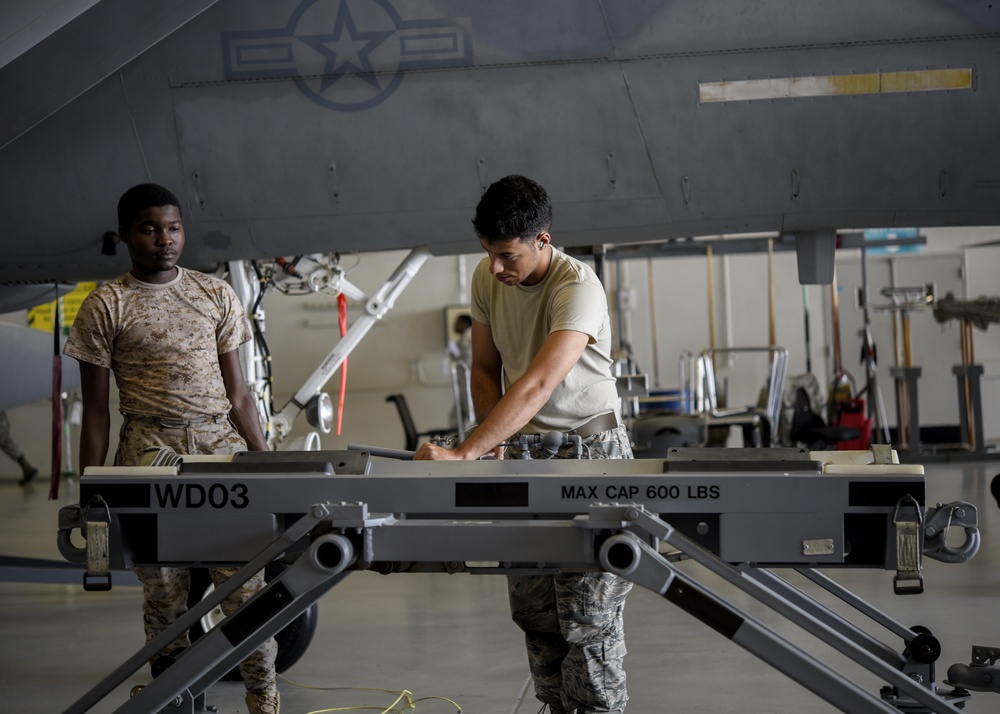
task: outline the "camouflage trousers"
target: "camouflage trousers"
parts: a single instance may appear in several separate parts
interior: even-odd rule
[[[509,576],[508,589],[512,618],[524,632],[530,670],[537,699],[548,705],[552,714],[575,712],[579,714],[622,713],[627,701],[626,677],[623,662],[626,651],[624,639],[623,614],[626,597],[633,584],[612,574],[595,572],[531,576]],[[623,425],[614,430],[594,435],[584,440],[592,458],[632,458],[629,437]]]
[[[126,416],[120,432],[119,445],[114,465],[139,465],[144,449],[159,446],[171,447],[177,454],[227,454],[245,450],[247,446],[226,416],[185,424],[172,420]],[[150,567],[134,569],[143,586],[143,618],[146,642],[151,641],[186,612],[190,587],[190,574],[187,569]],[[274,663],[278,645],[271,637],[240,664],[239,668],[247,691],[277,691]],[[227,616],[264,586],[264,576],[262,572],[256,574],[221,604],[221,609]],[[209,573],[217,587],[236,572],[236,568],[212,568]],[[189,646],[189,636],[185,633],[161,650],[161,655],[177,648]]]
[[[146,643],[160,634],[174,622],[187,612],[190,587],[190,571],[185,568],[134,568],[143,588],[143,618]],[[277,691],[274,663],[278,648],[272,637],[238,666],[247,691]],[[221,603],[222,612],[227,616],[231,615],[240,605],[265,586],[263,572],[259,572]],[[210,568],[209,573],[214,584],[218,587],[236,572],[236,568]],[[176,649],[191,646],[186,632],[161,650],[160,654],[167,654]]]
[[[10,431],[9,421],[5,411],[0,411],[0,449],[14,461],[20,461],[24,456],[23,452],[11,436]]]

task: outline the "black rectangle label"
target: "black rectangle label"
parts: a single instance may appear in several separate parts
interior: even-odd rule
[[[527,507],[529,503],[529,487],[527,482],[459,482],[455,484],[455,507],[481,508],[494,507]]]
[[[149,508],[151,504],[151,483],[127,483],[111,485],[107,484],[93,484],[81,483],[80,490],[80,504],[85,507],[94,496],[101,496],[110,508]]]
[[[920,504],[925,504],[925,490],[923,482],[915,481],[898,482],[890,481],[881,482],[865,480],[866,481],[852,481],[849,486],[849,506],[854,507],[893,507],[905,496],[910,495]]]

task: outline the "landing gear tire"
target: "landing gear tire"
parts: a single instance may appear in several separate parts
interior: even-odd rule
[[[302,657],[313,639],[318,621],[318,605],[314,602],[310,607],[275,635],[278,649],[274,667],[278,673],[284,672]],[[188,599],[188,608],[193,607],[215,589],[207,568],[192,568],[190,589]],[[192,644],[224,618],[221,608],[217,607],[192,626],[188,632]],[[272,563],[265,567],[265,582],[269,582],[277,577],[287,567],[280,563]],[[222,677],[222,681],[243,681],[237,666]]]

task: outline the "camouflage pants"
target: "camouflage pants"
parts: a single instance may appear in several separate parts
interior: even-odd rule
[[[537,699],[548,705],[552,714],[575,711],[579,714],[622,713],[628,699],[623,661],[626,651],[624,640],[623,613],[626,597],[633,584],[612,574],[595,572],[532,576],[509,576],[508,587],[512,618],[524,632],[530,669]],[[601,433],[585,439],[592,458],[632,458],[628,433],[622,425],[615,430]]]
[[[0,411],[0,449],[14,461],[19,461],[25,456],[18,445],[11,436],[10,431],[9,421],[5,411]]]
[[[145,449],[157,446],[171,447],[177,454],[226,454],[246,450],[245,442],[226,417],[185,425],[174,425],[170,421],[127,416],[121,428],[118,450],[115,457],[115,465],[137,465]],[[143,620],[147,643],[160,634],[187,611],[190,576],[188,569],[151,567],[134,569],[143,586]],[[276,641],[271,637],[239,665],[247,691],[277,691],[274,665],[277,649]],[[256,574],[222,603],[221,608],[227,616],[264,586],[263,572]],[[235,572],[237,568],[211,568],[210,574],[214,584],[219,585]],[[176,648],[189,646],[188,635],[184,634],[161,651],[163,655]]]
[[[146,642],[150,641],[161,633],[188,610],[188,595],[190,588],[190,571],[185,568],[135,568],[135,572],[143,586],[143,617]],[[238,666],[247,691],[277,691],[274,665],[277,649],[276,643],[272,637]],[[263,572],[259,572],[221,603],[222,612],[227,616],[231,615],[240,605],[265,586]],[[209,572],[213,583],[218,587],[236,572],[236,568],[210,568]],[[166,654],[178,648],[191,646],[186,632],[161,650],[160,654]]]

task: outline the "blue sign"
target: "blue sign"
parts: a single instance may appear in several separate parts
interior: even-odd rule
[[[865,229],[864,236],[866,241],[880,240],[878,241],[893,240],[903,238],[918,238],[920,234],[918,228],[878,228],[876,229]],[[910,244],[877,246],[866,249],[868,254],[895,254],[907,252],[918,252],[921,246],[915,242]]]

